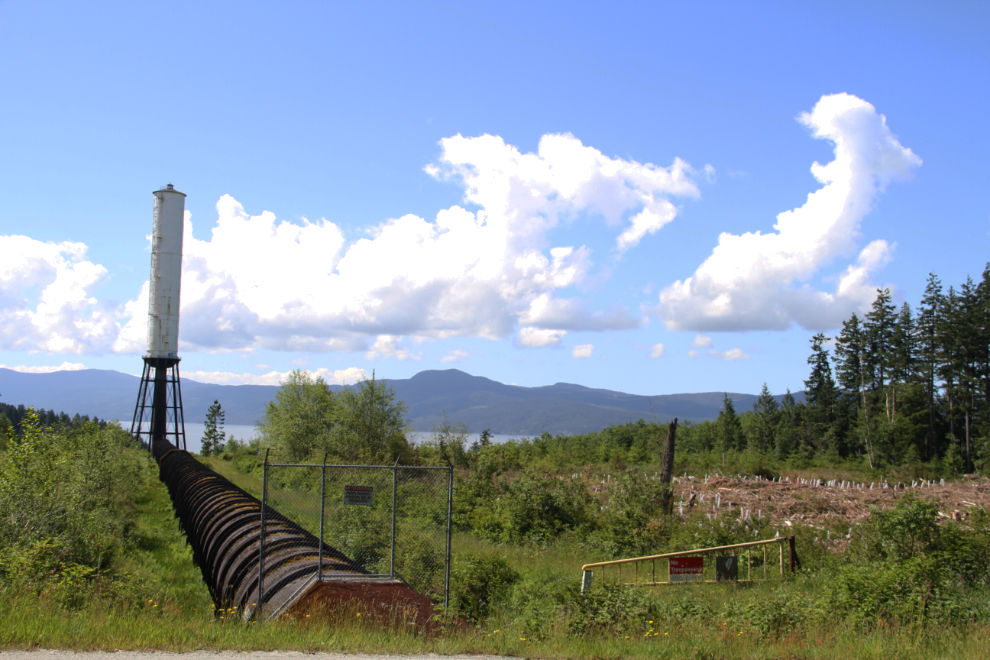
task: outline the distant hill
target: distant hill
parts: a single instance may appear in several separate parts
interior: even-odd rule
[[[564,383],[538,387],[507,385],[486,378],[451,369],[423,371],[408,379],[388,380],[398,396],[409,408],[407,417],[415,430],[428,431],[442,418],[444,410],[451,421],[466,423],[472,433],[487,429],[496,434],[534,435],[547,431],[553,434],[573,434],[597,431],[609,425],[644,419],[665,422],[675,418],[697,421],[716,418],[722,405],[723,392],[645,396]],[[131,420],[140,378],[108,370],[87,370],[32,374],[0,368],[0,394],[4,403],[29,405],[110,419]],[[219,399],[225,411],[227,424],[253,424],[263,416],[265,405],[274,398],[277,387],[267,386],[206,384],[184,379],[182,383],[182,396],[186,421],[201,423],[210,404]],[[758,397],[749,394],[730,393],[739,414],[751,407]]]

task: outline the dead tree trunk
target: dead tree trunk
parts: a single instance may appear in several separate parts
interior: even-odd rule
[[[668,432],[663,453],[661,469],[661,482],[665,485],[663,486],[662,507],[664,512],[668,514],[672,513],[673,503],[673,490],[671,484],[673,475],[675,448],[675,440],[677,425],[677,417],[668,425]]]

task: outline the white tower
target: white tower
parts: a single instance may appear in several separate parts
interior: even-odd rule
[[[144,360],[144,368],[132,425],[132,434],[151,449],[156,442],[169,441],[177,448],[186,449],[178,364],[178,336],[185,195],[168,184],[165,188],[155,191],[149,300],[147,350]]]

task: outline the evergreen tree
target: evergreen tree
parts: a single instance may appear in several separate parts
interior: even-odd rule
[[[204,425],[204,435],[202,439],[202,444],[201,455],[206,456],[217,455],[222,452],[225,442],[225,433],[223,429],[225,421],[225,413],[222,409],[217,399],[213,404],[209,407]]]
[[[826,418],[830,417],[833,413],[836,391],[836,386],[833,378],[828,351],[823,345],[832,339],[821,333],[817,333],[812,339],[812,352],[807,361],[812,369],[808,379],[804,382],[805,386],[807,405],[813,409],[820,409]]]
[[[895,307],[892,302],[890,290],[886,288],[878,291],[870,312],[866,314],[864,326],[866,333],[868,351],[866,357],[866,368],[868,375],[872,377],[872,389],[883,391],[890,373],[892,360],[892,346],[895,322]]]
[[[838,384],[844,392],[852,394],[857,406],[860,395],[863,376],[863,367],[861,359],[865,349],[865,335],[858,316],[853,312],[849,320],[843,322],[842,329],[836,340],[834,352],[835,374]]]
[[[809,378],[805,381],[806,403],[808,410],[812,443],[815,450],[842,452],[841,439],[837,435],[835,424],[837,420],[836,407],[838,392],[832,373],[829,354],[824,344],[832,339],[818,332],[812,339],[812,352],[807,361],[811,368]]]
[[[955,291],[954,287],[950,286],[941,306],[937,321],[938,348],[937,373],[941,383],[943,409],[948,422],[950,442],[959,454],[959,440],[956,429],[958,406],[960,359],[960,335],[957,323],[961,315],[959,298]]]
[[[782,398],[780,408],[778,412],[778,421],[774,435],[775,441],[775,454],[778,459],[785,460],[797,450],[799,444],[798,435],[801,421],[799,413],[800,409],[791,392],[788,388]]]
[[[953,325],[956,331],[957,350],[956,363],[959,384],[960,404],[964,425],[966,471],[971,472],[973,467],[972,454],[973,424],[977,407],[981,376],[981,344],[986,342],[981,337],[981,313],[978,288],[968,276],[960,289],[958,314]]]
[[[895,322],[891,340],[891,369],[890,376],[891,382],[905,384],[913,380],[916,371],[917,337],[914,318],[909,304],[905,302],[902,306]]]
[[[13,434],[14,428],[12,423],[6,415],[0,410],[0,451],[5,450],[7,446],[9,437]]]
[[[752,407],[757,420],[756,430],[757,448],[760,452],[766,452],[775,447],[774,434],[778,419],[778,405],[765,382],[764,383],[759,397]]]
[[[718,430],[720,449],[724,451],[739,449],[742,438],[742,428],[731,398],[725,392],[723,402],[723,407],[718,416],[716,423]]]
[[[942,284],[935,274],[930,272],[915,324],[917,353],[917,372],[922,384],[928,407],[925,460],[929,460],[937,455],[939,443],[937,428],[939,421],[936,414],[937,378],[939,362],[939,319],[943,302]]]

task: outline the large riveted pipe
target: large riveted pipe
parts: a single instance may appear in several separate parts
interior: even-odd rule
[[[246,619],[254,616],[258,606],[259,559],[262,505],[260,501],[164,439],[153,443],[152,452],[159,466],[160,478],[167,486],[176,513],[217,608],[233,608]],[[336,549],[323,544],[321,559],[319,539],[270,507],[266,507],[263,578],[265,602],[263,611],[266,615],[276,611],[293,597],[303,585],[319,573],[368,574],[365,570]]]

